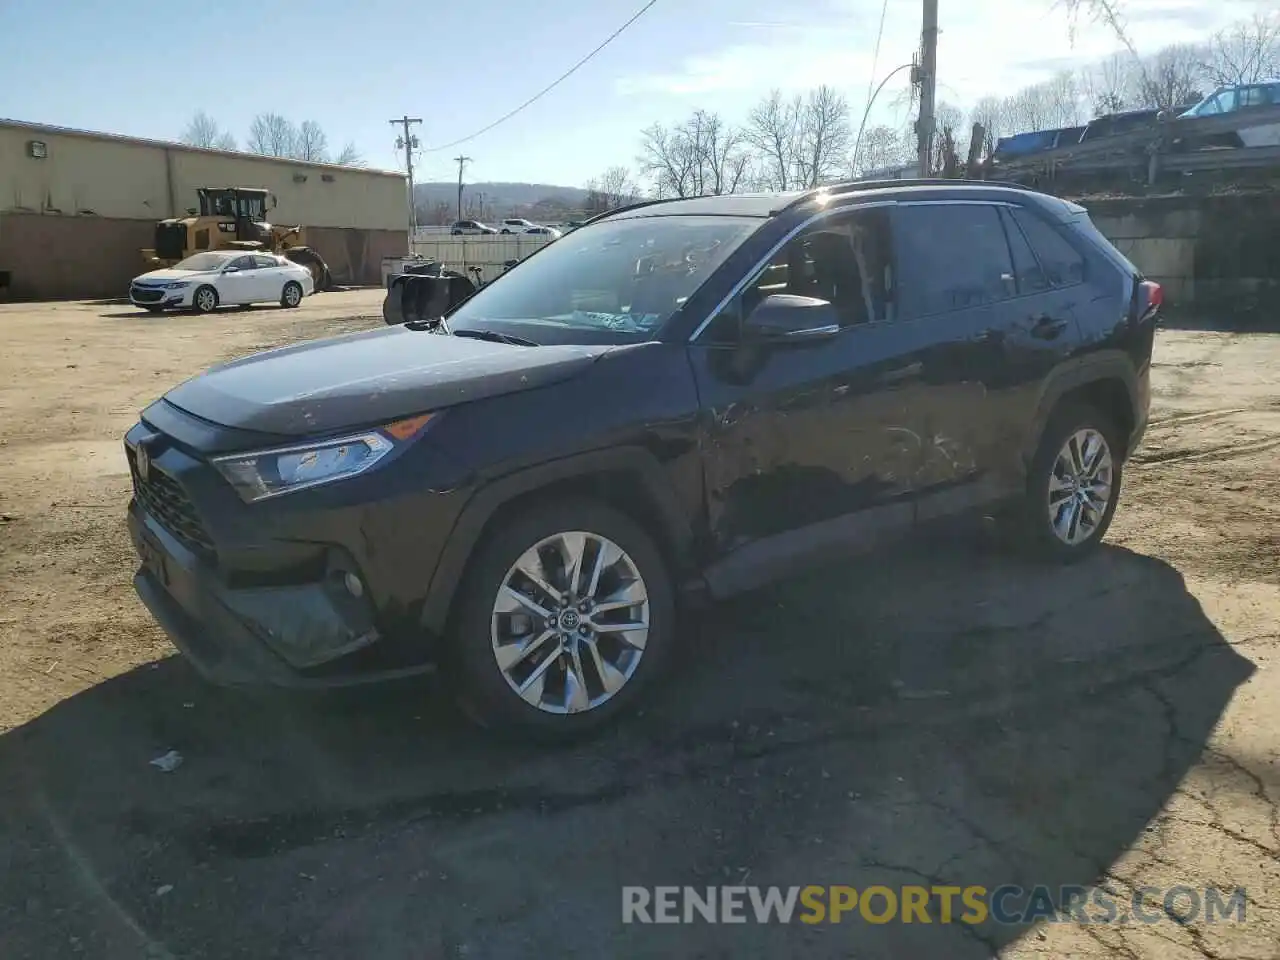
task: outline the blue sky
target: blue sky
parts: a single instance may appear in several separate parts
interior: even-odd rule
[[[472,4],[413,4],[398,0],[307,0],[218,0],[211,2],[0,0],[0,116],[161,139],[176,139],[193,113],[203,108],[242,141],[255,113],[273,110],[295,119],[320,121],[335,149],[353,140],[371,166],[399,169],[389,118],[407,112],[426,121],[416,130],[425,148],[457,139],[486,125],[550,82],[633,14],[642,0],[481,0]],[[451,179],[459,150],[473,157],[467,180],[518,180],[576,185],[613,164],[634,164],[639,130],[654,121],[675,122],[700,106],[739,120],[771,86],[800,92],[822,82],[837,86],[860,114],[870,77],[881,0],[659,0],[655,7],[574,76],[514,119],[460,148],[421,154],[418,179]],[[1104,55],[1118,46],[1105,29],[1085,24],[1068,40],[1067,21],[1051,0],[942,0],[938,95],[960,105],[1046,78],[1057,69]],[[1210,31],[1268,5],[1250,0],[1126,0],[1132,32],[1142,49],[1205,37]],[[919,28],[919,0],[890,0],[877,75],[911,58]],[[879,100],[872,122],[905,120],[892,106],[896,84]],[[219,84],[211,66],[215,63],[239,80]]]

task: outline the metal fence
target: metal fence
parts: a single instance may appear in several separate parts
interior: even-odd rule
[[[468,276],[474,276],[473,268],[478,268],[483,281],[490,281],[503,272],[509,262],[522,260],[553,240],[549,237],[515,234],[509,235],[459,236],[429,236],[415,240],[412,245],[414,254],[434,259],[447,268],[461,272]]]

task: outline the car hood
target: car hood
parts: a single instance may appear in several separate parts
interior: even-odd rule
[[[205,271],[201,272],[169,269],[161,269],[146,273],[136,278],[134,282],[143,284],[179,281],[192,281],[214,275],[218,271]]]
[[[526,347],[448,336],[396,325],[367,332],[309,342],[252,355],[212,369],[177,386],[164,397],[167,402],[202,419],[234,428],[293,437],[329,433],[350,427],[371,425],[480,399],[545,386],[568,379],[584,369],[609,348],[565,345]]]

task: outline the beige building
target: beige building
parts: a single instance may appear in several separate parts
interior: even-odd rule
[[[337,283],[379,283],[381,258],[408,252],[407,186],[404,174],[262,157],[0,119],[0,297],[7,279],[10,297],[44,299],[123,296],[130,279],[141,271],[140,249],[153,247],[155,221],[184,214],[196,206],[198,186],[266,187],[278,200],[269,216],[273,223],[306,225],[308,242],[325,258]]]

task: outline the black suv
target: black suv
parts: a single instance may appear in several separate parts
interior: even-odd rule
[[[1097,547],[1115,511],[1123,466],[1147,422],[1150,358],[1161,291],[1099,235],[1080,206],[1019,188],[954,181],[843,184],[801,194],[708,197],[637,204],[590,221],[439,317],[269,351],[221,366],[181,384],[148,408],[124,439],[135,485],[128,521],[141,561],[136,590],[182,651],[208,677],[230,684],[337,685],[414,673],[436,663],[449,672],[469,714],[487,724],[571,735],[618,712],[656,675],[677,639],[676,612],[682,598],[731,596],[811,563],[875,546],[933,519],[970,510],[1001,519],[1042,555],[1070,562]]]

